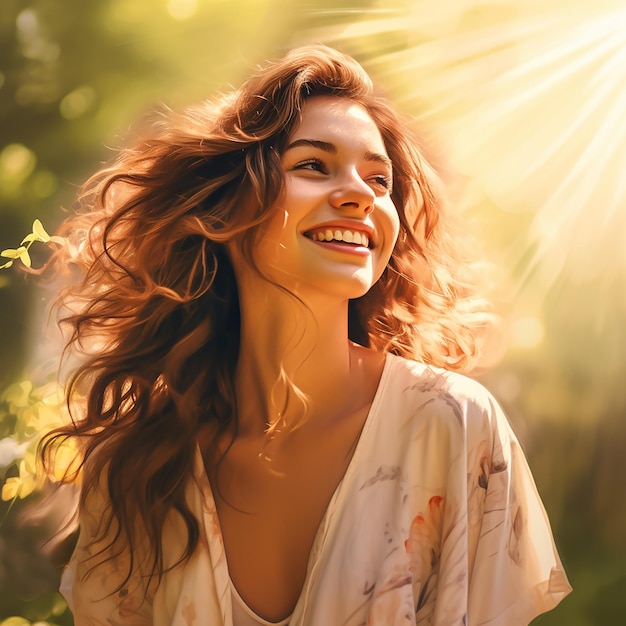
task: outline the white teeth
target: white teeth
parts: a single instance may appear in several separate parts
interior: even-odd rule
[[[357,231],[343,230],[345,231],[326,229],[328,230],[313,233],[312,238],[320,242],[341,241],[367,247],[369,246],[369,239],[366,234]]]

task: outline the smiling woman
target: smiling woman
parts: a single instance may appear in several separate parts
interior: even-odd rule
[[[498,405],[483,387],[453,370],[468,369],[475,360],[488,315],[482,299],[472,291],[470,269],[436,192],[438,185],[413,136],[354,60],[326,47],[300,48],[262,69],[234,93],[157,121],[150,131],[86,184],[79,211],[60,228],[68,244],[55,256],[56,267],[74,266],[78,279],[61,295],[62,324],[70,329],[68,346],[81,351],[83,360],[68,389],[75,422],[48,435],[41,453],[49,463],[57,444],[68,438],[78,441],[82,462],[79,539],[61,584],[79,626],[96,624],[215,625],[283,624],[313,626],[372,624],[521,625],[554,606],[569,590],[543,508],[519,445]]]
[[[304,103],[299,123],[289,138],[281,160],[284,177],[284,188],[271,211],[271,216],[261,227],[261,237],[253,252],[255,299],[259,297],[258,290],[265,287],[274,292],[277,283],[282,285],[288,294],[296,294],[312,308],[320,308],[314,301],[341,298],[344,302],[364,296],[381,276],[393,251],[399,231],[399,217],[391,196],[392,168],[380,131],[364,107],[350,100],[333,96],[314,96]],[[241,293],[247,264],[237,262],[237,245],[232,245],[231,253]],[[272,285],[258,280],[258,272],[271,279]]]

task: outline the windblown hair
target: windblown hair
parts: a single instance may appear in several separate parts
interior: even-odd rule
[[[308,98],[328,94],[361,103],[378,126],[394,168],[393,200],[400,218],[400,236],[382,277],[366,295],[349,304],[349,336],[359,344],[450,369],[466,369],[476,356],[476,338],[484,324],[484,303],[474,295],[467,263],[460,257],[438,194],[436,180],[408,128],[385,100],[375,94],[370,78],[356,61],[328,47],[312,46],[294,50],[279,61],[267,65],[234,92],[179,113],[162,113],[146,134],[86,183],[77,212],[60,227],[68,245],[56,252],[53,267],[71,267],[78,278],[60,295],[61,324],[69,328],[68,348],[79,352],[83,361],[69,383],[68,398],[84,395],[83,408],[73,408],[73,423],[48,435],[41,450],[48,461],[59,441],[76,437],[82,449],[82,503],[104,481],[110,506],[100,531],[110,539],[109,553],[118,553],[125,547],[132,553],[140,534],[150,542],[152,575],[162,575],[164,568],[161,534],[167,515],[180,515],[187,528],[187,545],[180,562],[190,557],[199,541],[198,525],[185,500],[185,486],[191,475],[197,438],[201,426],[211,422],[218,433],[237,420],[234,376],[239,350],[240,317],[237,286],[225,244],[238,236],[245,255],[251,256],[260,225],[267,219],[283,188],[281,154]]]

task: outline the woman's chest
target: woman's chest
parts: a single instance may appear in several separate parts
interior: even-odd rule
[[[283,618],[293,610],[301,594],[314,541],[330,503],[350,464],[356,441],[362,427],[362,423],[355,422],[355,428],[344,427],[317,439],[309,433],[306,437],[306,445],[300,445],[297,437],[288,450],[272,450],[271,445],[261,453],[252,446],[235,446],[210,479],[220,526],[230,578],[246,603],[258,614],[271,621]]]

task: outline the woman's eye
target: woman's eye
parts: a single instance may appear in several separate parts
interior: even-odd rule
[[[378,186],[386,190],[390,191],[392,186],[391,177],[383,175],[377,175],[370,179]]]
[[[308,159],[298,163],[294,167],[294,169],[307,170],[315,171],[317,172],[326,173],[326,168],[324,164],[321,160],[317,159]]]

